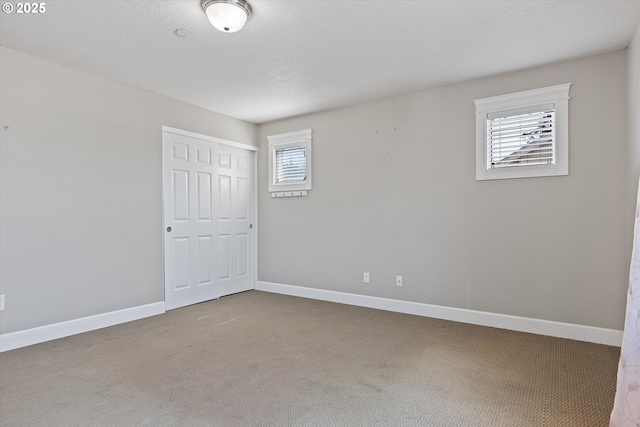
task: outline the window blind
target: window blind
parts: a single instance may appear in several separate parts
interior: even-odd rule
[[[304,182],[306,178],[306,150],[305,146],[299,146],[297,147],[293,147],[278,149],[275,152],[275,179],[276,183],[289,183]]]
[[[514,110],[507,112],[488,114],[487,119],[487,169],[548,164],[555,164],[555,104],[549,104],[520,110]]]

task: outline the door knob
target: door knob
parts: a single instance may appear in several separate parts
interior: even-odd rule
[[[249,227],[251,230],[253,228],[253,224],[250,224]]]
[[[172,230],[172,228],[171,227],[167,227],[166,231],[169,232],[173,231]]]

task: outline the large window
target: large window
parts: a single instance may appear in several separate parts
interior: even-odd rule
[[[269,190],[273,197],[307,196],[307,191],[311,189],[311,153],[312,129],[268,136],[269,154]]]
[[[570,83],[560,85],[476,100],[476,180],[535,177],[558,175],[568,175],[568,104]]]

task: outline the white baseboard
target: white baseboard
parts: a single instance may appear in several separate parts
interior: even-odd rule
[[[314,299],[415,315],[491,327],[583,341],[621,347],[623,332],[616,330],[523,317],[486,312],[398,300],[303,287],[258,281],[256,285],[256,290]]]
[[[104,313],[30,329],[0,335],[0,352],[6,351],[73,335],[107,327],[164,313],[165,311],[165,302],[159,302],[105,313]]]
[[[501,314],[398,300],[319,289],[257,281],[256,290],[383,310],[485,326],[590,342],[621,347],[623,332],[616,330]],[[136,320],[165,313],[165,302],[158,302],[44,326],[0,335],[0,352],[6,351]]]

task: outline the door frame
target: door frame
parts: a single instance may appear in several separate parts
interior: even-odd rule
[[[253,275],[253,289],[256,289],[257,276],[258,272],[258,231],[259,227],[258,210],[258,155],[259,147],[251,145],[184,130],[162,125],[162,136],[165,132],[208,141],[215,143],[234,147],[247,150],[253,152],[252,158],[253,164],[253,206],[254,226],[253,251],[254,258]],[[162,150],[161,178],[162,182],[161,187],[162,196],[161,200],[162,222],[162,226],[160,231],[162,240],[162,270],[163,302],[166,302],[165,251],[165,228],[164,205],[165,192],[163,176],[164,172],[165,158],[164,150]]]

